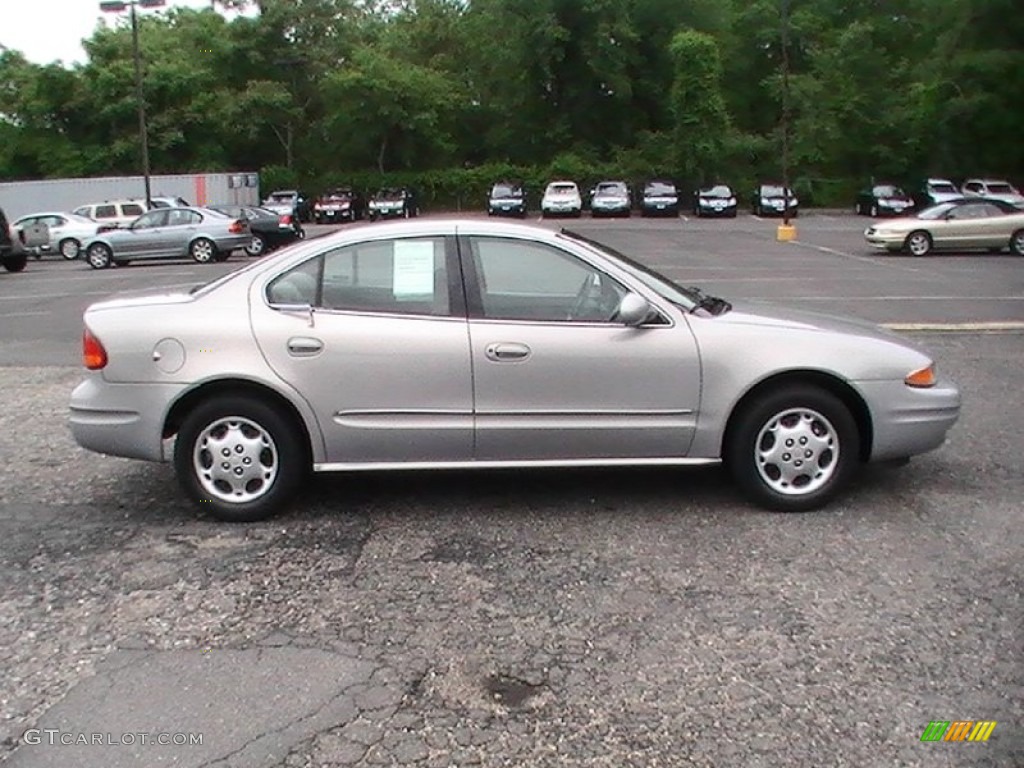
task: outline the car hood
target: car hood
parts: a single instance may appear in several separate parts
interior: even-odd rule
[[[908,233],[913,230],[928,226],[939,220],[932,219],[921,219],[912,215],[911,216],[892,219],[885,221],[872,223],[871,228],[877,232],[887,232]]]
[[[895,342],[920,350],[905,338],[876,324],[866,320],[844,316],[805,310],[797,310],[767,302],[747,301],[740,300],[733,303],[733,310],[714,317],[715,322],[729,325],[766,327],[782,329],[836,333]]]

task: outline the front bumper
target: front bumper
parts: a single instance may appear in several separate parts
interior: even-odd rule
[[[354,211],[350,208],[348,209],[324,209],[314,210],[314,217],[325,220],[354,220]]]
[[[761,202],[760,206],[761,216],[783,216],[788,215],[792,216],[798,212],[798,205],[790,204],[787,209],[782,204],[776,205],[772,203]]]
[[[678,215],[679,209],[679,201],[676,199],[670,200],[644,199],[641,204],[641,211],[646,214],[665,215]]]
[[[940,380],[935,386],[925,389],[912,388],[899,381],[867,381],[853,382],[869,405],[873,422],[872,426],[873,436],[870,455],[871,462],[906,458],[936,449],[944,443],[948,432],[960,417],[961,397],[958,387],[950,380]]]
[[[526,211],[525,205],[518,202],[490,202],[488,208],[489,215],[523,215]]]
[[[171,384],[113,384],[104,380],[101,374],[94,373],[76,387],[71,395],[69,425],[75,441],[82,447],[92,451],[113,456],[153,461],[165,461],[169,459],[162,436],[164,419],[172,403],[184,389],[185,385]]]
[[[736,215],[737,207],[736,203],[717,206],[711,203],[698,203],[697,209],[700,215],[709,217],[714,216],[725,216],[730,217]]]
[[[868,228],[864,234],[866,242],[875,248],[894,251],[902,248],[906,237],[905,233],[890,233],[873,231],[873,228]]]
[[[593,216],[610,215],[628,215],[630,211],[629,203],[624,202],[619,203],[599,203],[591,205],[591,212]]]
[[[405,217],[405,211],[404,207],[392,207],[384,209],[377,208],[371,209],[371,215],[380,218]]]

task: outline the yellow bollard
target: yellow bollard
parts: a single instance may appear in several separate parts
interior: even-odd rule
[[[777,227],[777,240],[781,242],[788,242],[794,240],[797,234],[795,225],[791,224],[783,223]]]

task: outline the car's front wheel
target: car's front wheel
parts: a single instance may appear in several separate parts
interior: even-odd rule
[[[58,244],[58,250],[65,260],[73,260],[78,258],[81,248],[79,241],[73,238],[65,238]]]
[[[925,256],[931,251],[933,243],[929,234],[924,231],[914,231],[906,239],[904,244],[906,249],[911,255],[919,257]]]
[[[1009,248],[1012,253],[1019,256],[1024,256],[1024,229],[1020,229],[1013,233],[1011,237]]]
[[[204,401],[186,417],[178,433],[174,454],[176,474],[186,493],[203,508],[219,519],[230,522],[249,522],[267,518],[279,512],[293,496],[308,468],[307,451],[299,431],[289,418],[263,400],[246,395],[222,395]]]
[[[848,480],[858,465],[860,437],[857,426],[848,408],[834,395],[813,385],[793,385],[782,387],[765,396],[757,397],[737,413],[729,429],[724,458],[731,473],[746,495],[761,506],[778,511],[795,512],[817,509],[828,503]]]
[[[103,243],[95,243],[88,248],[86,255],[86,259],[90,266],[95,269],[102,269],[110,267],[112,263],[112,251],[110,247]]]

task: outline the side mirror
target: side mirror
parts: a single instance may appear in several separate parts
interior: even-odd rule
[[[651,315],[653,309],[648,301],[637,293],[628,293],[622,298],[615,317],[622,324],[633,327],[639,326],[646,322]]]

